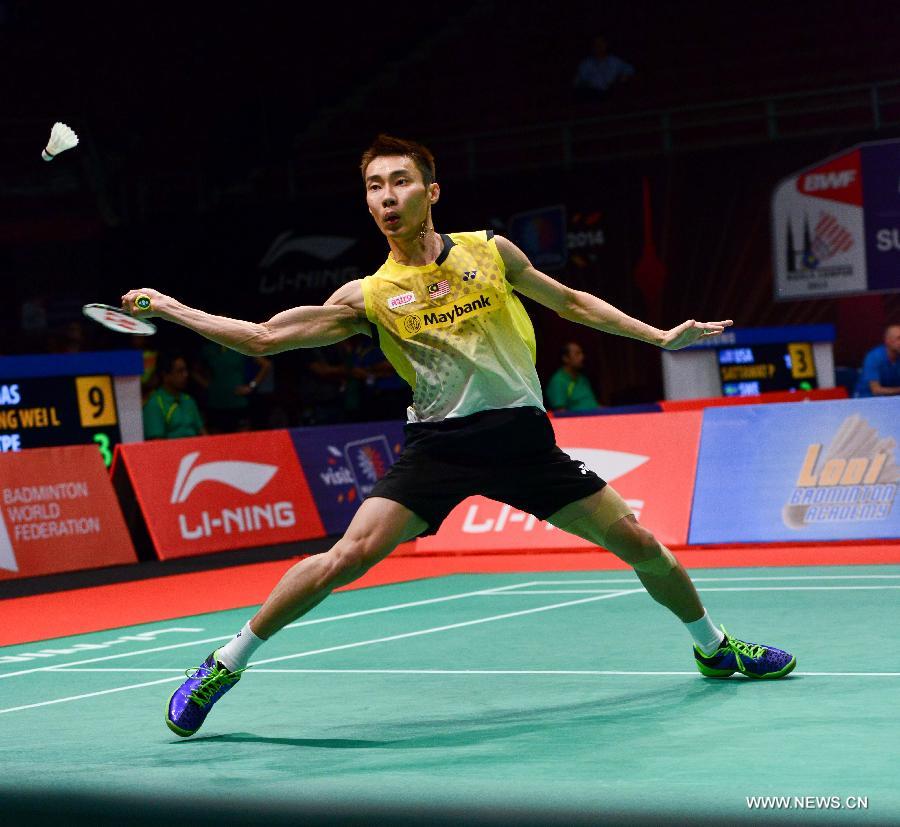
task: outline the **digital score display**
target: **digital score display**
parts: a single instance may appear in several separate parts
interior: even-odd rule
[[[749,396],[771,391],[795,391],[815,389],[818,385],[812,346],[811,342],[755,344],[751,346],[716,348],[723,396]]]
[[[109,375],[87,376],[53,376],[16,379],[6,378],[0,380],[0,452],[15,451],[32,448],[91,443],[97,444],[107,466],[111,464],[114,445],[121,440],[119,417],[113,385],[113,378]]]

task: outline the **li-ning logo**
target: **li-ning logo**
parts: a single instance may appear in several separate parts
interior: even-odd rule
[[[625,475],[646,463],[651,458],[647,456],[611,450],[575,447],[562,448],[577,464],[581,474],[596,473],[604,479],[610,481]],[[470,505],[466,513],[462,527],[462,532],[468,534],[478,534],[490,532],[503,533],[508,527],[519,526],[523,532],[532,532],[540,525],[537,517],[498,503],[489,502],[484,505],[484,513],[479,514],[479,504]],[[645,504],[643,499],[628,499],[627,504],[638,518]],[[554,530],[555,526],[547,522],[543,528],[548,531]]]
[[[226,535],[269,529],[293,527],[297,522],[293,504],[290,500],[222,508],[216,513],[204,510],[199,513],[199,521],[194,517],[195,525],[189,526],[186,513],[177,515],[181,537],[186,540],[196,540],[210,537],[218,531]],[[215,461],[194,466],[200,452],[192,452],[181,459],[171,497],[171,504],[184,503],[198,485],[204,482],[217,482],[249,495],[257,494],[264,489],[278,471],[278,466],[244,461]]]
[[[896,495],[900,472],[892,459],[896,444],[893,438],[884,438],[861,417],[856,414],[845,419],[830,443],[821,462],[823,444],[819,443],[809,445],[794,489],[783,509],[783,521],[788,528],[801,529],[813,525],[841,522],[857,522],[886,519],[890,515]]]
[[[174,504],[185,502],[196,487],[203,482],[214,481],[234,488],[248,494],[257,494],[266,486],[278,470],[278,466],[242,461],[219,461],[207,463],[192,467],[199,456],[200,452],[193,452],[184,456],[180,463],[170,501]]]

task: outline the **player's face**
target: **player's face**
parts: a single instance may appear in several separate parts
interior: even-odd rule
[[[368,165],[365,178],[367,203],[369,210],[382,233],[389,238],[404,239],[418,236],[428,215],[428,208],[438,200],[439,188],[435,182],[426,187],[420,172],[411,158],[400,156],[385,156],[376,158]]]

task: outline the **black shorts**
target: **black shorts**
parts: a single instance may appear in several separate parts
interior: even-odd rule
[[[469,416],[432,423],[408,423],[405,427],[406,445],[398,460],[384,477],[376,483],[369,496],[386,498],[401,503],[429,524],[423,535],[436,533],[442,522],[454,507],[469,496],[479,494],[545,519],[567,505],[601,490],[606,483],[598,475],[564,453],[557,445],[550,420],[542,410],[532,407],[484,411]]]

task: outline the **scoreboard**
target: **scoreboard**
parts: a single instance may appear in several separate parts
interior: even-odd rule
[[[722,347],[716,349],[723,396],[748,396],[773,391],[787,391],[810,390],[818,387],[812,342],[788,342],[784,343],[769,343],[739,347]]]
[[[113,448],[118,443],[142,439],[139,377],[143,370],[141,353],[135,351],[7,357],[0,359],[0,452],[17,451],[31,448],[92,443],[96,444],[107,465],[111,463]]]
[[[720,396],[751,396],[774,391],[804,391],[835,386],[833,352],[834,326],[829,324],[760,328],[729,328],[721,335],[701,340],[691,347],[676,351],[662,351],[662,363],[666,400],[706,398]]]

